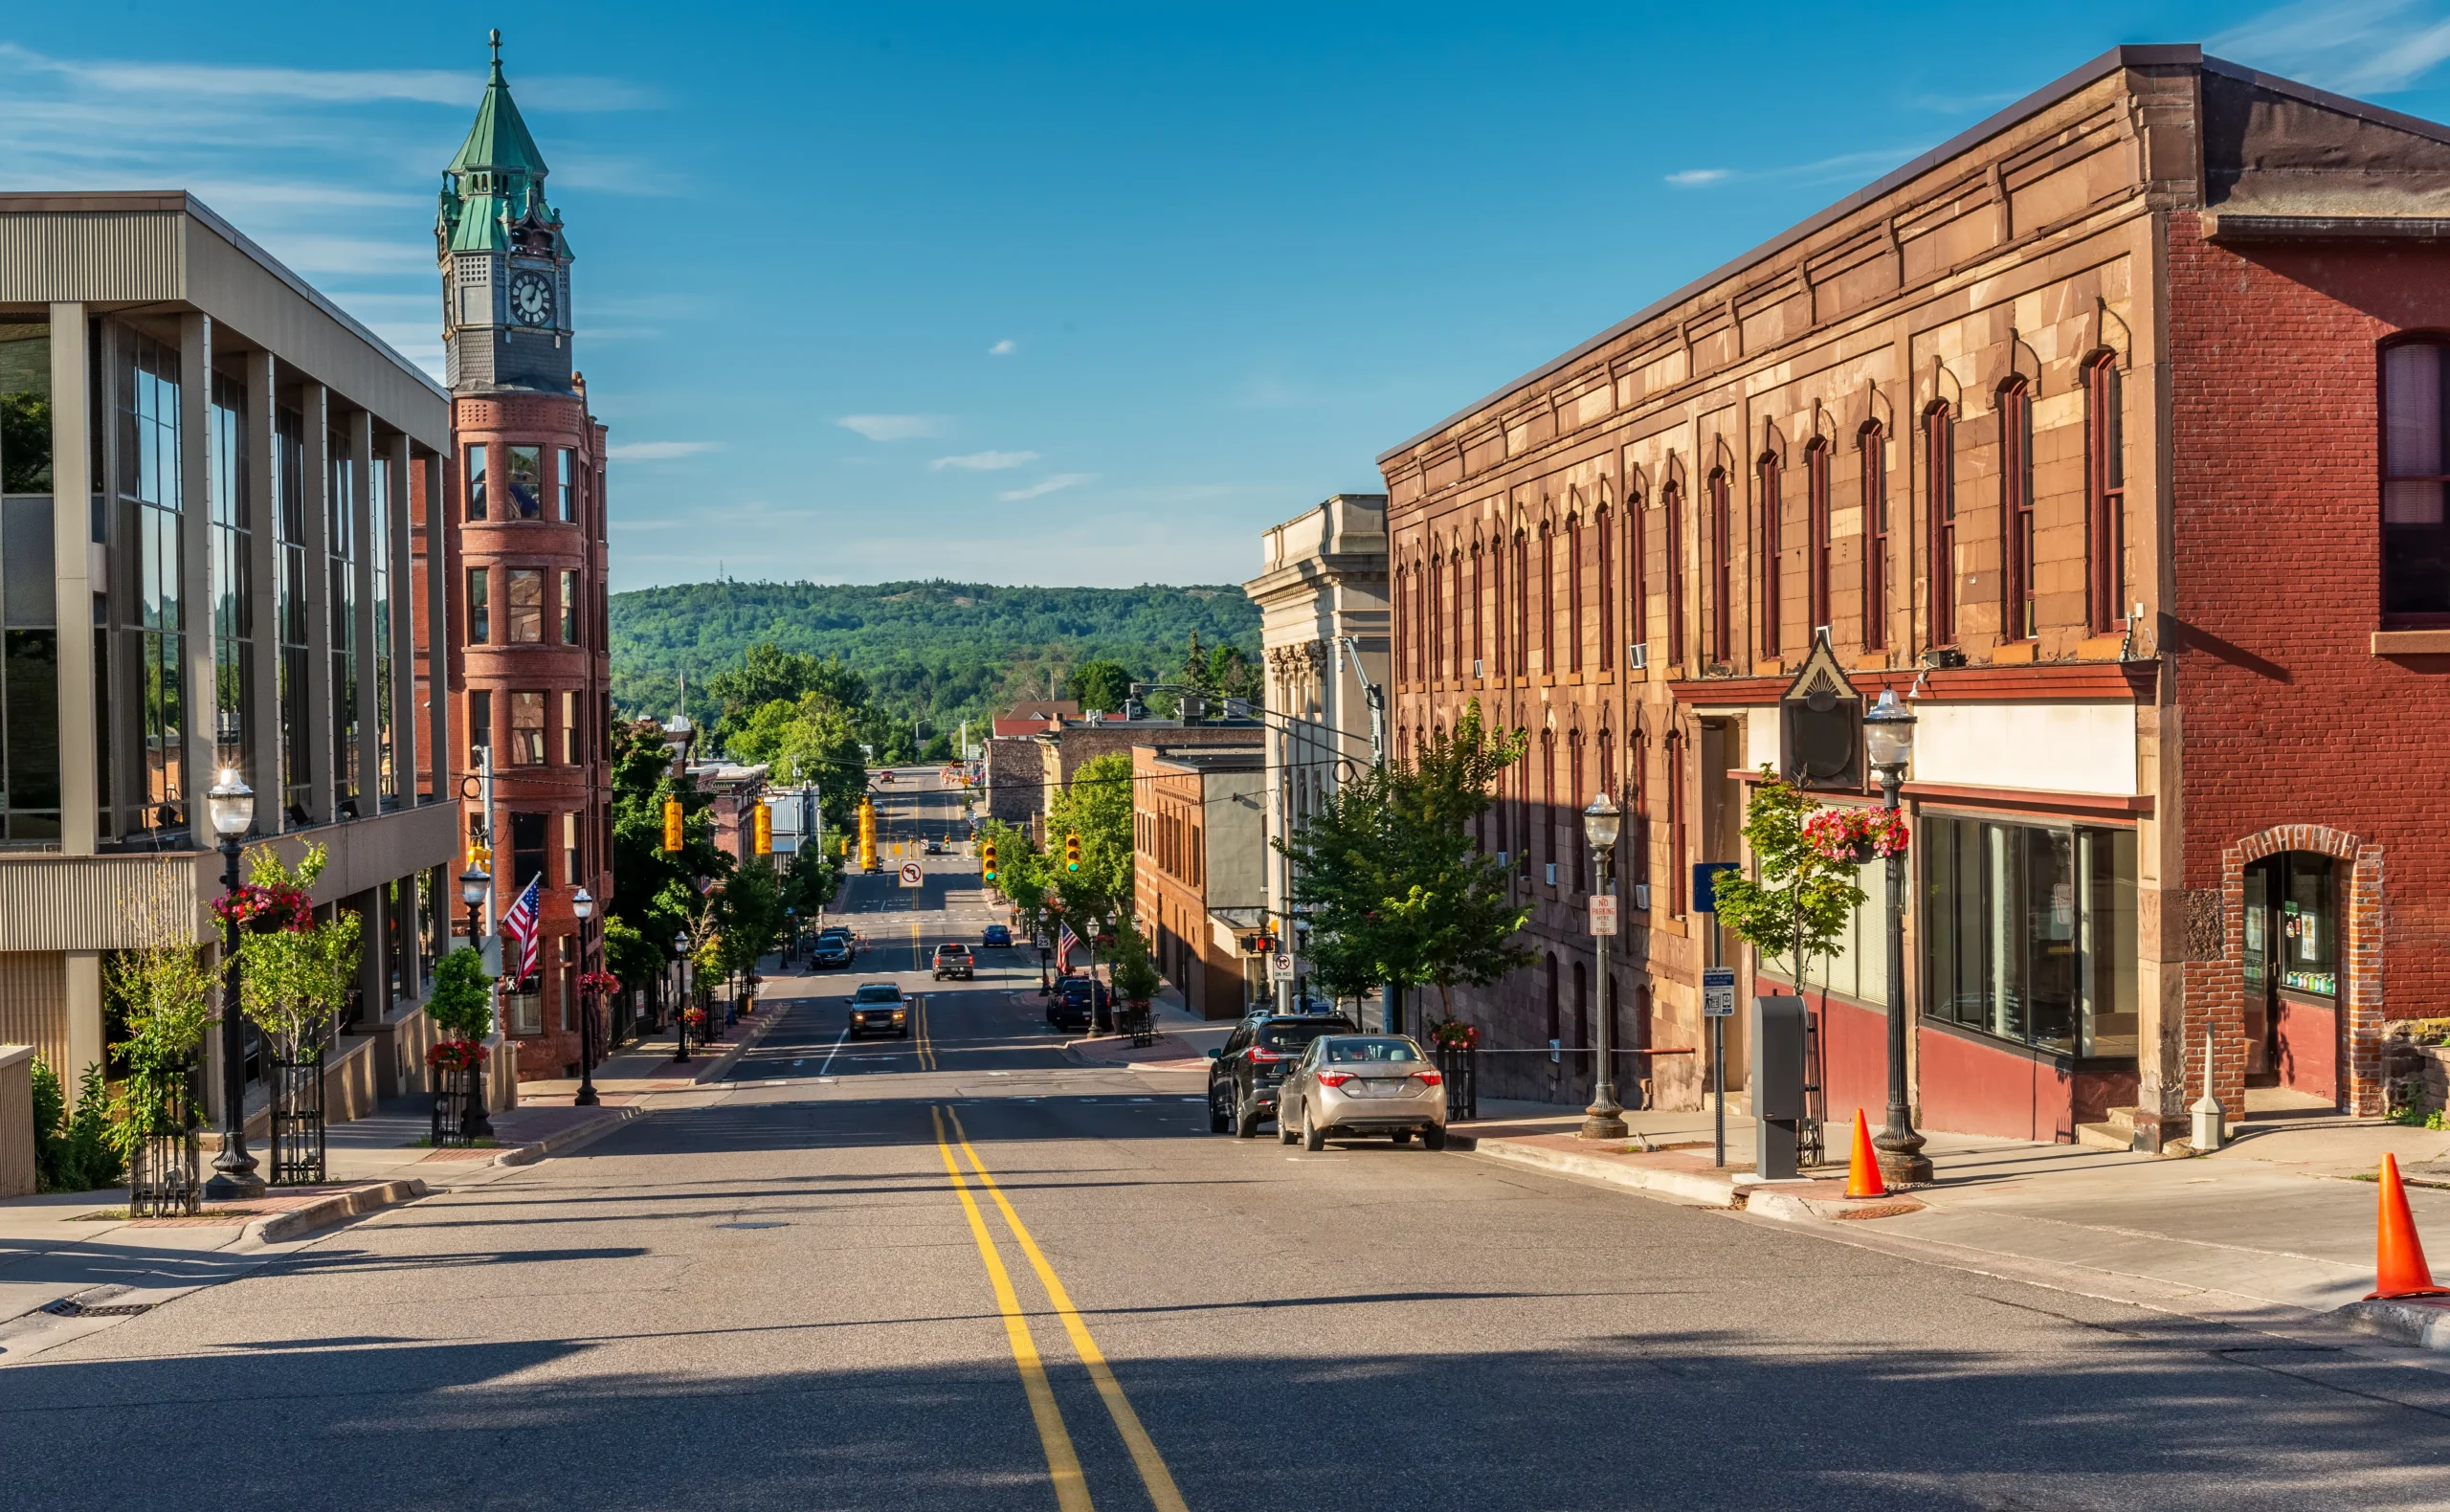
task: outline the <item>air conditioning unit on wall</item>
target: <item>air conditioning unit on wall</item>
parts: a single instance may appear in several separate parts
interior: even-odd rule
[[[1627,656],[1627,665],[1630,670],[1638,671],[1645,670],[1647,666],[1647,645],[1641,641],[1629,644]]]

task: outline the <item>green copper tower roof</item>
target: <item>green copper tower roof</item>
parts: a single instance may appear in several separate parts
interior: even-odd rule
[[[499,30],[491,33],[492,57],[490,78],[470,134],[445,170],[456,174],[478,169],[529,173],[541,179],[549,171],[511,96],[502,71]]]

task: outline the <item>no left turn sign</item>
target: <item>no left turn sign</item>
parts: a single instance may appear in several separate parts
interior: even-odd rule
[[[924,872],[922,863],[916,860],[903,860],[899,867],[899,882],[902,888],[921,888],[924,884]]]

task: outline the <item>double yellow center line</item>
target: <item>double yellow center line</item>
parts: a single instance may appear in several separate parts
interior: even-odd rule
[[[928,1027],[927,1007],[929,996],[924,993],[916,999],[913,1009],[914,1028],[913,1047],[921,1070],[939,1070],[934,1045]]]
[[[969,1142],[956,1111],[930,1107],[939,1148],[989,1277],[1043,1449],[1060,1512],[1090,1512],[1093,1504],[1072,1442],[1011,1278],[955,1153],[956,1146],[1001,1214],[1012,1234],[1036,1275],[1125,1446],[1157,1512],[1189,1512],[1163,1458],[1138,1418],[1067,1292],[1025,1224]],[[946,1138],[948,1119],[953,1137]]]

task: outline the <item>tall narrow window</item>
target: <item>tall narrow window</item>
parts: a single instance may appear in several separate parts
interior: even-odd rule
[[[215,656],[215,745],[219,764],[240,767],[256,789],[270,791],[269,778],[259,770],[248,733],[256,699],[252,648],[254,639],[252,550],[254,504],[247,488],[246,391],[243,385],[217,376],[212,380],[211,399],[211,477],[213,529],[212,597]]]
[[[2006,384],[1999,395],[2001,494],[2001,530],[2003,545],[2002,639],[2029,639],[2038,634],[2034,580],[2034,495],[2033,491],[2031,389],[2022,379]]]
[[[1559,860],[1557,837],[1556,764],[1556,743],[1553,731],[1543,730],[1541,737],[1539,812],[1536,823],[1541,843],[1541,860],[1552,868]],[[1553,883],[1554,875],[1544,871],[1540,879],[1546,884]]]
[[[2086,368],[2087,585],[2089,621],[2096,634],[2116,630],[2124,614],[2124,464],[2122,383],[2114,353],[2096,360]]]
[[[1491,579],[1489,600],[1491,637],[1489,675],[1498,678],[1506,677],[1509,639],[1505,608],[1508,574],[1503,538],[1491,543],[1488,549]]]
[[[1518,530],[1513,537],[1514,615],[1515,639],[1513,671],[1516,677],[1527,676],[1530,645],[1529,628],[1528,543],[1525,532]]]
[[[1544,521],[1540,533],[1540,630],[1541,673],[1552,676],[1558,669],[1555,643],[1555,535],[1551,526]]]
[[[485,644],[490,642],[489,568],[470,567],[467,570],[467,596],[468,640],[470,644]]]
[[[306,716],[309,643],[305,523],[306,514],[302,412],[295,409],[276,408],[274,439],[275,499],[272,514],[277,537],[276,632],[279,648],[277,694],[280,717],[282,802],[290,825],[301,828],[308,822],[314,744]]]
[[[117,429],[120,453],[117,485],[122,500],[118,517],[135,548],[126,552],[138,592],[120,656],[133,669],[142,787],[127,820],[134,831],[181,828],[186,822],[185,740],[187,728],[185,638],[189,629],[184,581],[185,501],[181,459],[182,378],[179,351],[127,329],[117,332]]]
[[[562,825],[563,873],[565,886],[576,886],[582,882],[584,876],[580,855],[578,815],[573,810],[561,812]]]
[[[1424,592],[1422,564],[1416,561],[1412,571],[1414,607],[1414,623],[1413,629],[1415,647],[1415,676],[1425,683],[1432,676],[1431,637],[1429,632],[1429,599],[1434,590],[1434,580]]]
[[[576,457],[574,448],[559,448],[558,453],[558,519],[565,523],[575,523],[577,518],[575,505]]]
[[[1806,450],[1807,501],[1807,560],[1808,636],[1816,635],[1821,628],[1831,625],[1831,535],[1830,448],[1825,440],[1815,439]]]
[[[493,746],[492,694],[490,690],[473,689],[468,692],[470,766],[478,766],[476,751]]]
[[[514,567],[507,570],[508,603],[508,642],[515,644],[541,644],[543,640],[544,615],[544,574],[542,569]]]
[[[1569,672],[1580,673],[1583,663],[1583,617],[1584,581],[1581,524],[1577,515],[1568,519],[1566,530],[1567,580],[1567,659]]]
[[[1564,810],[1559,814],[1571,832],[1570,849],[1572,853],[1572,891],[1589,892],[1587,857],[1588,848],[1585,827],[1578,821],[1580,807],[1585,800],[1584,743],[1580,730],[1575,730],[1569,737],[1569,783],[1567,792],[1568,808],[1573,812],[1574,818],[1566,818]]]
[[[1612,670],[1614,665],[1613,648],[1616,634],[1615,599],[1614,589],[1615,570],[1611,511],[1602,506],[1594,519],[1597,557],[1595,600],[1598,611],[1598,667],[1603,673]]]
[[[1722,664],[1733,659],[1733,622],[1731,611],[1732,547],[1731,491],[1726,469],[1713,469],[1707,482],[1708,496],[1711,575],[1711,659]]]
[[[1625,637],[1629,645],[1645,642],[1648,637],[1647,524],[1643,500],[1639,494],[1629,492],[1625,511],[1626,536],[1625,550],[1627,586]],[[1628,671],[1632,670],[1629,652]]]
[[[1945,404],[1935,404],[1923,417],[1929,546],[1929,639],[1933,646],[1949,646],[1956,642],[1955,603],[1955,513],[1953,488],[1952,422]]]
[[[580,720],[578,710],[578,696],[574,690],[563,690],[560,696],[561,736],[561,761],[563,765],[576,766],[580,764]]]
[[[465,489],[465,512],[467,520],[475,523],[488,519],[488,448],[482,444],[469,444],[463,448],[467,471]]]
[[[52,434],[49,423],[32,419],[51,413],[50,324],[37,320],[0,322],[0,494],[20,496],[0,500],[0,837],[17,841],[57,841],[62,826],[58,661],[61,624],[55,571]],[[251,777],[259,789],[265,778]]]
[[[1392,677],[1398,684],[1410,679],[1412,648],[1409,643],[1407,579],[1409,568],[1397,565],[1391,573],[1391,607],[1390,623]]]
[[[357,468],[345,433],[335,430],[327,432],[326,561],[329,586],[331,688],[333,723],[334,795],[343,803],[360,798],[360,740],[373,732],[361,730],[358,717],[362,649],[358,637],[356,558],[363,546],[356,530]]]
[[[1482,664],[1485,654],[1483,629],[1484,616],[1482,568],[1483,555],[1481,545],[1476,542],[1471,554],[1471,577],[1470,674],[1477,678],[1482,675]]]
[[[546,763],[546,698],[543,691],[514,691],[509,694],[511,712],[508,766],[541,766]]]
[[[1889,517],[1886,491],[1886,445],[1883,429],[1877,423],[1866,424],[1859,434],[1861,508],[1861,565],[1862,643],[1868,651],[1886,647],[1888,611],[1886,589],[1889,568]]]
[[[1466,656],[1466,629],[1470,607],[1466,601],[1472,581],[1467,575],[1463,549],[1459,538],[1449,553],[1448,616],[1443,654],[1447,659],[1447,677],[1459,679],[1471,671]]]
[[[1670,482],[1663,492],[1664,572],[1667,619],[1666,634],[1668,662],[1681,669],[1685,659],[1684,581],[1682,568],[1684,558],[1681,489]]]
[[[1684,742],[1680,731],[1670,731],[1664,743],[1665,765],[1661,775],[1667,789],[1668,825],[1670,833],[1669,876],[1670,912],[1673,917],[1684,917],[1688,903],[1682,879],[1687,876],[1684,790],[1682,766]]]
[[[1637,731],[1629,737],[1626,755],[1626,784],[1630,822],[1619,853],[1624,856],[1622,875],[1627,882],[1647,882],[1651,877],[1650,784],[1648,768],[1649,742],[1647,732]]]
[[[506,464],[505,490],[506,517],[534,522],[545,517],[545,491],[543,447],[514,445],[502,449]]]
[[[380,452],[374,456],[368,478],[369,523],[366,551],[371,567],[373,640],[368,650],[375,688],[378,798],[399,796],[400,769],[398,733],[394,728],[394,630],[390,554],[390,521],[394,503],[390,456]]]
[[[2450,510],[2445,510],[2445,494],[2450,494],[2450,457],[2444,455],[2445,415],[2450,413],[2450,385],[2442,381],[2450,347],[2434,342],[2413,342],[2387,347],[2383,354],[2384,472],[2383,498],[2383,613],[2393,616],[2432,616],[2421,624],[2450,623]]]
[[[1443,640],[1444,595],[1446,575],[1444,558],[1434,551],[1429,561],[1429,574],[1425,607],[1427,621],[1425,637],[1429,661],[1428,677],[1434,681],[1447,677]]]
[[[579,574],[573,569],[563,569],[560,574],[560,638],[562,645],[579,645]]]
[[[1780,573],[1783,540],[1782,461],[1773,451],[1762,456],[1759,472],[1761,493],[1760,528],[1758,533],[1761,647],[1763,654],[1775,657],[1783,649],[1781,611],[1782,582]]]

